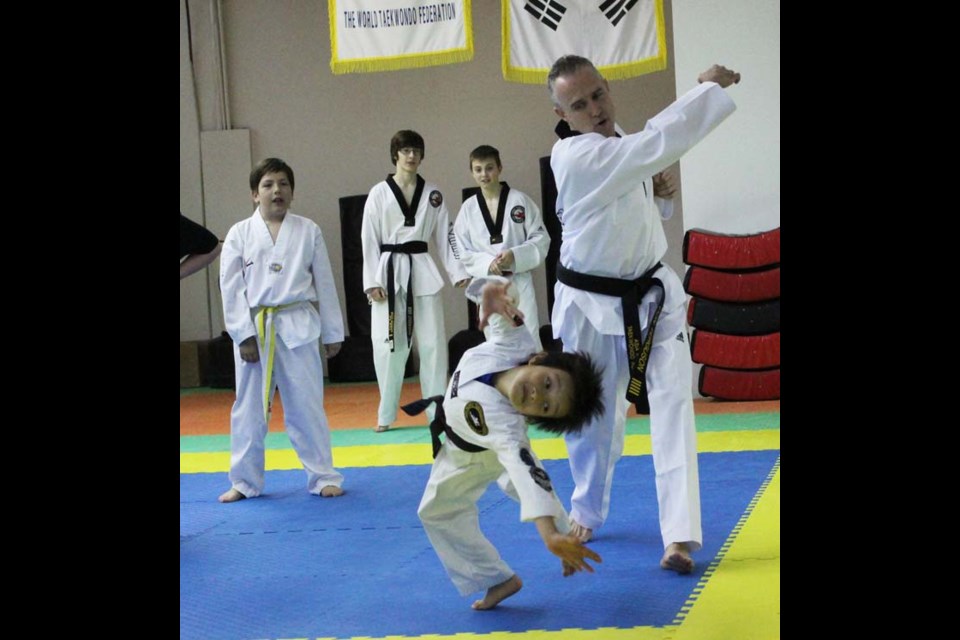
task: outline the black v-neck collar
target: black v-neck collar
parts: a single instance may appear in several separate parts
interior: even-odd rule
[[[503,242],[503,237],[502,232],[507,201],[510,188],[506,182],[502,182],[499,197],[496,221],[493,220],[481,189],[476,195],[482,217],[490,234],[490,244],[499,244]]]
[[[425,180],[419,175],[417,175],[417,183],[412,202],[408,205],[402,190],[394,179],[394,174],[389,174],[386,180],[389,187],[393,193],[400,207],[404,217],[404,226],[415,226],[415,217],[424,188],[425,184]]]

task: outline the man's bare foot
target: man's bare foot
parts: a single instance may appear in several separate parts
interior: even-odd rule
[[[230,503],[242,500],[246,498],[246,496],[234,488],[232,488],[220,495],[218,499],[220,503]]]
[[[580,542],[585,543],[591,540],[592,536],[592,529],[585,527],[571,518],[569,521],[570,525],[570,530],[569,534],[580,540]]]
[[[660,564],[661,568],[675,571],[680,574],[688,574],[694,569],[694,562],[690,554],[689,548],[686,543],[679,543],[675,542],[668,545],[662,558]]]
[[[332,485],[327,485],[322,488],[319,495],[322,497],[338,497],[344,495],[344,490],[340,487]]]
[[[476,610],[486,610],[494,608],[503,600],[515,594],[522,588],[523,584],[520,578],[516,574],[505,581],[488,589],[483,599],[474,602],[472,608]]]
[[[388,425],[378,425],[375,429],[375,433],[380,433],[388,431],[391,427]]]

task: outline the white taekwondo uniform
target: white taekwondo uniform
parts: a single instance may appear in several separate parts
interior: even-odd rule
[[[657,264],[665,254],[667,243],[653,193],[652,177],[675,162],[735,110],[735,106],[721,86],[710,82],[699,85],[647,122],[644,131],[620,137],[605,137],[597,133],[580,134],[556,142],[550,158],[558,189],[557,214],[563,226],[560,264],[576,272],[627,280],[635,280]],[[664,302],[646,372],[650,413],[652,446],[663,543],[688,542],[695,551],[702,543],[695,427],[692,400],[692,370],[685,330],[685,295],[680,280],[669,267],[661,267],[655,274],[664,284]],[[627,400],[628,366],[621,299],[576,289],[557,281],[552,321],[555,336],[562,339],[565,351],[584,350],[605,367],[603,385],[606,411],[577,434],[566,435],[571,468],[576,485],[571,501],[571,517],[592,530],[602,525],[608,514],[613,471],[623,448]],[[655,291],[642,297],[639,320],[645,329],[659,297]]]
[[[500,242],[493,242],[497,237],[492,235],[480,207],[487,207],[481,192],[467,199],[461,206],[454,228],[460,251],[460,258],[471,277],[483,277],[488,275],[490,264],[498,253],[512,249],[514,262],[512,279],[519,293],[521,310],[538,351],[542,349],[539,333],[539,315],[531,271],[543,263],[550,245],[550,238],[544,225],[540,210],[534,199],[502,182],[503,188],[498,212],[488,211],[492,223],[501,218]],[[489,340],[491,330],[489,326],[483,331]]]
[[[443,404],[447,424],[463,441],[487,450],[475,453],[462,450],[449,440],[445,440],[433,464],[430,477],[418,510],[418,514],[439,558],[461,595],[485,590],[515,575],[481,531],[476,502],[494,480],[507,495],[520,502],[520,521],[528,522],[542,516],[553,516],[560,533],[568,533],[569,527],[566,512],[552,488],[550,479],[530,446],[527,421],[496,388],[477,379],[483,375],[501,372],[526,363],[536,349],[527,329],[513,326],[499,315],[490,318],[494,328],[490,340],[465,352],[447,390]],[[495,276],[472,281],[467,295],[479,304],[480,289],[486,281],[504,279]]]
[[[231,415],[231,464],[229,476],[233,487],[248,498],[261,494],[264,483],[264,440],[268,429],[264,397],[272,398],[277,387],[283,400],[285,424],[290,440],[308,475],[308,491],[318,494],[325,485],[341,486],[343,476],[333,469],[330,434],[323,404],[323,371],[318,339],[327,345],[344,341],[342,314],[321,229],[312,220],[287,212],[274,243],[258,208],[252,216],[235,224],[227,234],[222,252],[220,282],[226,328],[234,343],[237,392]],[[267,338],[275,334],[275,351],[270,372],[269,345],[258,337],[259,363],[241,361],[238,344],[259,333],[254,319],[263,311]],[[269,389],[265,389],[266,380],[271,380]]]
[[[373,287],[388,289],[388,268],[393,263],[396,297],[393,345],[389,338],[389,312],[387,300],[371,304],[371,335],[374,352],[374,361],[381,398],[378,413],[378,424],[386,426],[395,422],[410,343],[407,339],[406,306],[409,286],[413,289],[414,330],[420,359],[419,376],[423,397],[442,395],[447,380],[448,352],[441,294],[443,281],[432,257],[427,252],[410,255],[395,251],[381,251],[381,246],[417,242],[426,243],[432,238],[452,284],[468,277],[457,256],[455,239],[446,204],[438,187],[418,176],[420,197],[405,218],[407,204],[399,191],[393,191],[389,183],[394,181],[392,175],[372,188],[365,203],[361,233],[363,252],[363,286],[365,291]]]

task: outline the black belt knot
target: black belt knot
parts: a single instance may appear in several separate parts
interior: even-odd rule
[[[630,378],[627,389],[626,398],[635,405],[639,414],[650,414],[645,373],[653,343],[655,329],[665,301],[665,290],[662,281],[652,275],[663,266],[659,262],[637,279],[625,280],[576,272],[558,263],[557,278],[561,283],[574,288],[590,292],[617,297],[621,299],[624,326],[624,336],[626,341]],[[639,303],[645,294],[655,288],[661,289],[661,296],[649,325],[646,336],[641,339],[642,334],[639,315]]]

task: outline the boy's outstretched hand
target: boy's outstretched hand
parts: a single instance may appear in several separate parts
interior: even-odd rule
[[[548,549],[562,560],[564,578],[576,572],[585,570],[594,573],[594,568],[588,563],[587,558],[596,562],[602,562],[602,558],[595,552],[581,543],[576,537],[557,533],[545,541]]]
[[[482,331],[489,323],[490,316],[494,314],[500,314],[517,326],[523,325],[524,315],[517,307],[517,301],[508,293],[509,283],[490,282],[483,286],[481,294],[481,314],[479,327]]]

